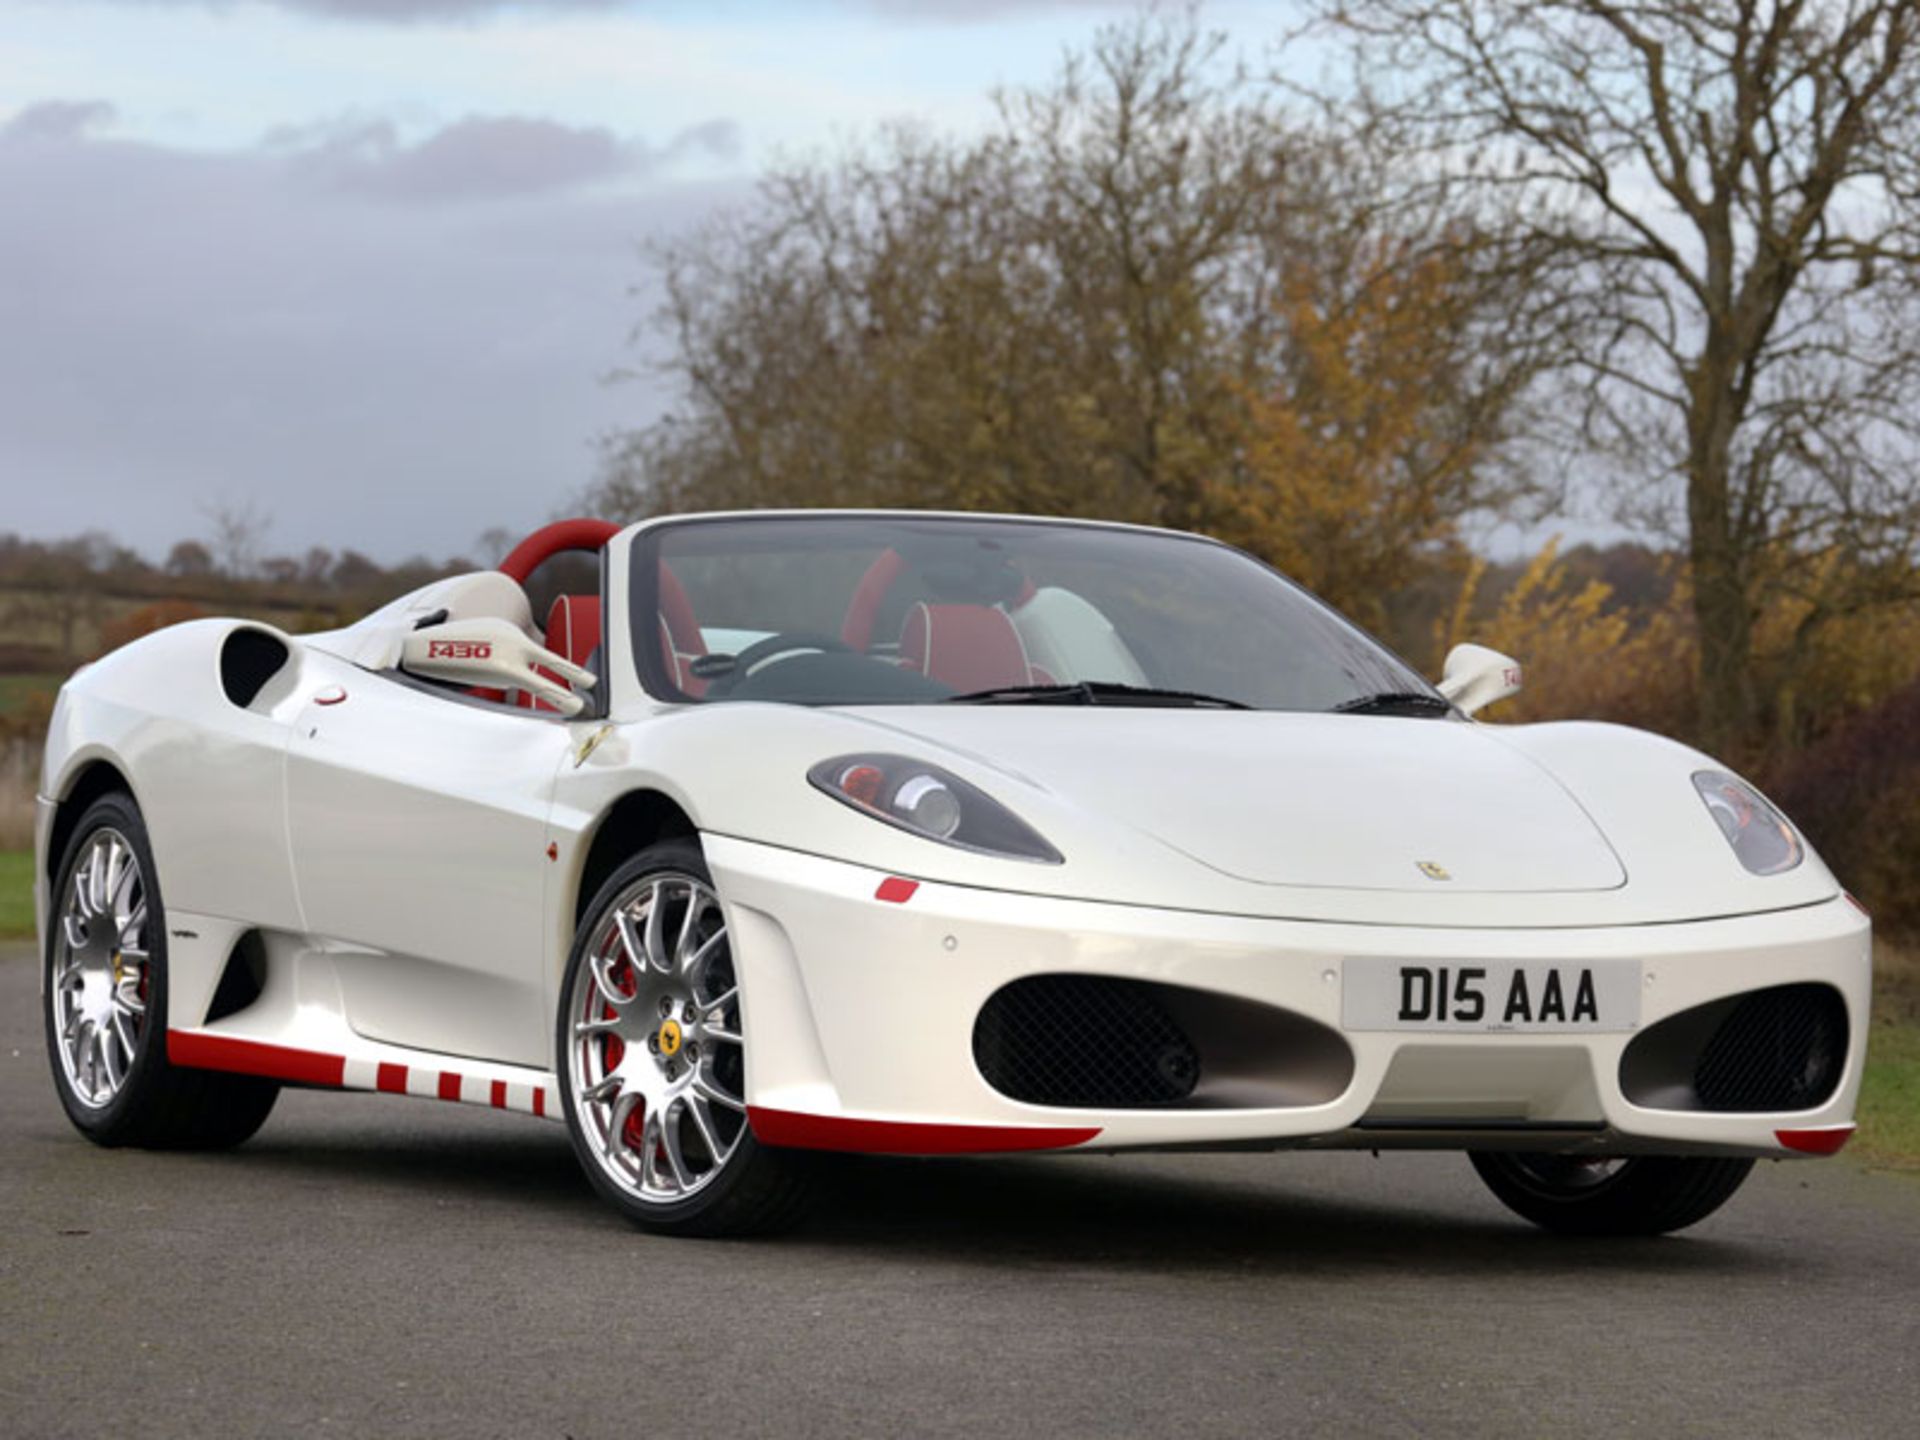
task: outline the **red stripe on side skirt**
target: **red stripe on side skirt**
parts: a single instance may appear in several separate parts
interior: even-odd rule
[[[438,1095],[441,1100],[457,1102],[461,1099],[462,1077],[454,1072],[441,1072],[438,1084]]]
[[[533,1107],[532,1112],[536,1117],[544,1117],[546,1113],[545,1094],[544,1087],[536,1087],[533,1091],[532,1103]]]
[[[1086,1143],[1099,1135],[1099,1128],[1026,1126],[992,1126],[881,1121],[789,1112],[753,1106],[747,1112],[755,1138],[770,1146],[850,1152],[922,1155],[1007,1152],[1065,1148]]]
[[[167,1034],[167,1056],[169,1063],[180,1067],[244,1074],[303,1084],[338,1087],[344,1082],[345,1057],[228,1037],[169,1030]]]
[[[378,1065],[376,1088],[382,1092],[405,1094],[407,1087],[408,1070],[405,1065],[382,1063]]]
[[[493,1108],[503,1109],[507,1107],[507,1084],[503,1081],[495,1080],[491,1086],[491,1104]]]

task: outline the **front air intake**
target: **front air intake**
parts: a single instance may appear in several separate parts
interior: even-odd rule
[[[1651,1108],[1731,1113],[1766,1113],[1810,1110],[1827,1103],[1841,1083],[1850,1039],[1846,1004],[1837,990],[1820,982],[1770,987],[1690,1009],[1653,1025],[1629,1044],[1621,1063],[1621,1089],[1631,1103]]]
[[[1184,986],[1107,976],[1050,973],[1017,980],[996,991],[980,1009],[973,1032],[973,1055],[982,1076],[998,1093],[1029,1104],[1087,1109],[1295,1107],[1328,1103],[1344,1092],[1353,1077],[1353,1052],[1329,1027],[1278,1007]]]
[[[1199,1077],[1199,1058],[1193,1045],[1144,982],[1104,977],[1046,975],[1015,982],[994,994],[980,1012],[974,1032],[974,1054],[983,1076],[1002,1094],[1034,1104],[1091,1108],[1144,1108],[1178,1104],[1192,1094]]]

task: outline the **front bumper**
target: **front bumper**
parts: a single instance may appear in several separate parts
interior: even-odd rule
[[[37,937],[42,957],[46,954],[47,936],[51,907],[51,895],[49,878],[51,836],[57,809],[56,802],[43,795],[36,795],[35,816],[35,836],[33,849],[34,871],[32,893]]]
[[[1667,925],[1566,929],[1444,929],[1297,922],[1067,900],[922,882],[904,902],[877,899],[884,872],[711,834],[704,849],[729,915],[736,964],[746,993],[747,1094],[757,1133],[772,1143],[915,1152],[1049,1148],[1502,1147],[1628,1153],[1792,1154],[1846,1133],[1856,1100],[1866,1044],[1871,970],[1870,925],[1844,900],[1766,914]],[[1832,985],[1847,1009],[1848,1048],[1838,1088],[1816,1109],[1769,1113],[1653,1109],[1631,1103],[1620,1087],[1621,1056],[1633,1034],[1420,1033],[1346,1030],[1342,1024],[1342,962],[1367,955],[1442,965],[1497,961],[1638,960],[1644,985],[1640,1030],[1687,1009],[1761,988],[1810,982]],[[1327,1103],[1223,1108],[1086,1109],[1021,1103],[992,1088],[973,1059],[974,1020],[995,990],[1025,976],[1061,973],[1122,977],[1240,997],[1306,1017],[1339,1033],[1353,1053],[1351,1081]]]

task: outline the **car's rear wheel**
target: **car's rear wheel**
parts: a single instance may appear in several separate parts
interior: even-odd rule
[[[1646,1236],[1673,1232],[1694,1224],[1716,1211],[1737,1191],[1753,1167],[1751,1159],[1655,1156],[1608,1158],[1510,1152],[1471,1152],[1470,1159],[1481,1178],[1508,1209],[1544,1228],[1566,1234],[1602,1236]]]
[[[634,1222],[651,1231],[687,1235],[759,1234],[791,1224],[804,1209],[806,1158],[760,1145],[747,1122],[742,998],[725,916],[697,843],[675,839],[650,848],[615,871],[592,903],[574,943],[561,993],[556,1055],[567,1124],[577,1155],[596,1189]]]
[[[110,793],[88,807],[71,833],[57,874],[45,945],[44,1019],[49,1058],[59,1098],[74,1126],[98,1144],[182,1148],[221,1148],[239,1144],[257,1131],[274,1105],[279,1086],[268,1080],[181,1069],[168,1062],[165,1042],[169,997],[165,913],[144,821],[130,797]]]

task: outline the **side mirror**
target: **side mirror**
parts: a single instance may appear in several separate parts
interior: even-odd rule
[[[467,686],[525,690],[571,718],[586,707],[578,692],[593,688],[596,676],[536,643],[510,621],[496,618],[477,618],[428,626],[406,635],[400,667],[411,674]]]
[[[1472,715],[1492,704],[1519,692],[1523,683],[1523,667],[1511,657],[1486,647],[1473,644],[1455,645],[1447,655],[1438,687],[1441,693],[1467,715]]]

